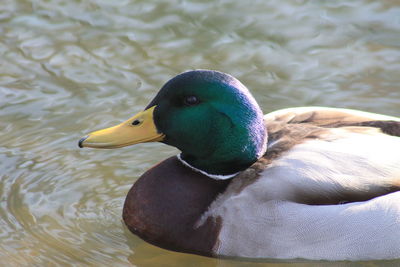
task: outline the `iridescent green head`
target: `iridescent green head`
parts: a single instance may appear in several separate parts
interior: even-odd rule
[[[220,72],[207,70],[196,70],[183,73],[175,77],[166,83],[142,113],[125,122],[133,128],[144,124],[145,118],[144,113],[151,113],[156,131],[152,133],[152,139],[146,139],[136,140],[135,143],[156,140],[175,147],[182,151],[181,158],[190,165],[207,173],[215,175],[229,175],[245,169],[265,153],[267,133],[263,120],[263,114],[257,103],[246,87],[232,76]],[[81,146],[104,147],[105,140],[95,141],[90,135],[81,142]],[[92,134],[100,140],[104,134],[100,131]],[[113,144],[107,147],[123,146],[120,144]],[[125,141],[123,145],[133,143]],[[96,145],[102,142],[102,146]]]

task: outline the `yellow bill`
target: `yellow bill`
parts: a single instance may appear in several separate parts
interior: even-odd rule
[[[158,132],[154,123],[153,114],[156,105],[150,108],[141,112],[124,122],[116,126],[93,132],[83,138],[79,142],[79,147],[106,148],[117,148],[145,142],[160,141],[164,139],[165,135]]]

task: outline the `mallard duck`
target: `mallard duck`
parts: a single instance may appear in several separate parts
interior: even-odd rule
[[[163,161],[143,174],[128,192],[123,210],[123,219],[129,230],[147,242],[166,249],[215,257],[223,256],[290,259],[299,258],[317,260],[359,260],[400,258],[400,118],[346,109],[318,107],[303,107],[283,109],[264,115],[248,89],[237,79],[227,74],[209,70],[195,70],[182,73],[168,81],[143,111],[119,125],[91,133],[79,141],[79,147],[116,148],[146,142],[158,141],[177,148],[182,152]]]

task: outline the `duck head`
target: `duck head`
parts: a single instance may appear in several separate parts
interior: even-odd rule
[[[180,159],[186,164],[205,173],[216,176],[221,175],[231,175],[247,168],[265,153],[267,134],[263,119],[263,114],[257,103],[246,87],[234,77],[224,73],[208,70],[196,70],[182,73],[168,81],[161,89],[145,110],[124,122],[116,126],[91,133],[79,141],[79,147],[108,148],[116,148],[145,142],[158,141],[178,148],[181,152]]]

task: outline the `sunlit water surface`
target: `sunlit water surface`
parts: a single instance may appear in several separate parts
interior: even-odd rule
[[[265,113],[284,107],[314,105],[354,108],[400,116],[400,3],[396,1],[281,1],[145,1],[123,0],[118,1],[96,0],[2,0],[0,7],[0,199],[0,266],[90,265],[103,266],[257,266],[265,265],[286,266],[294,263],[227,260],[220,260],[171,252],[148,245],[126,230],[121,219],[123,201],[130,187],[147,168],[178,151],[160,144],[144,144],[118,150],[80,150],[77,146],[78,139],[89,131],[112,125],[126,119],[144,107],[165,81],[182,71],[198,68],[216,69],[235,75],[252,91]],[[400,265],[400,261],[324,263],[331,266],[344,265],[359,266]],[[311,263],[296,262],[301,267]]]

